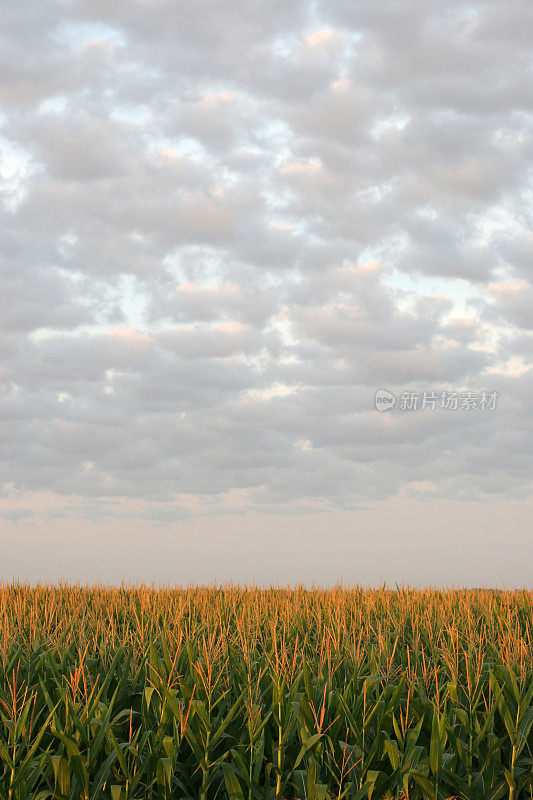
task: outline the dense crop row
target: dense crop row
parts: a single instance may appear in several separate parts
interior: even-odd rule
[[[11,800],[69,798],[126,800],[132,798],[229,798],[233,800],[288,798],[385,798],[402,796],[432,800],[454,796],[476,800],[533,798],[533,683],[532,592],[335,590],[180,589],[1,586],[0,591],[0,797]]]

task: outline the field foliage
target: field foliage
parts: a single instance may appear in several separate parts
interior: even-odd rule
[[[11,800],[84,799],[139,800],[180,798],[241,800],[287,798],[355,800],[400,797],[440,800],[453,796],[477,800],[533,798],[533,685],[532,592],[329,589],[184,588],[45,586],[11,585],[0,586],[0,798]]]

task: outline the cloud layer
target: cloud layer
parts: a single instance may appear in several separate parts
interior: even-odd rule
[[[533,7],[525,0],[474,2],[312,2],[244,2],[46,1],[11,5],[0,52],[0,232],[2,313],[0,317],[1,513],[8,518],[104,516],[170,521],[201,513],[244,510],[297,512],[355,507],[394,496],[441,498],[523,497],[531,494],[532,412],[532,301]],[[374,392],[382,386],[392,391],[499,391],[495,411],[375,411]]]

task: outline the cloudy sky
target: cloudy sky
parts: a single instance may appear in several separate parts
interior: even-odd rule
[[[452,1],[362,0],[204,0],[192,3],[158,0],[32,0],[5,5],[0,47],[0,457],[1,577],[131,580],[385,581],[532,584],[533,215],[533,5],[527,0]],[[398,403],[386,413],[374,408],[377,389],[394,392]],[[442,393],[458,393],[459,408],[440,408]],[[419,392],[420,407],[407,410],[400,398]],[[480,408],[482,393],[498,393],[495,407]],[[477,408],[461,408],[465,391],[475,393]],[[421,409],[424,391],[440,399]]]

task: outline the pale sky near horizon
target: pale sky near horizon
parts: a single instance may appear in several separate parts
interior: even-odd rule
[[[180,3],[173,0],[31,0],[4,7],[0,44],[0,579],[110,581],[309,583],[400,583],[446,585],[533,585],[533,369],[533,47],[533,6],[528,0],[414,3],[407,0],[286,0]],[[394,409],[376,411],[374,394],[382,388],[396,395]],[[417,396],[417,409],[403,407]]]

